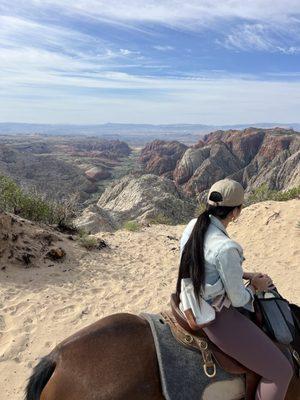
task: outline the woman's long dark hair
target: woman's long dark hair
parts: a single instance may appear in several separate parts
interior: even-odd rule
[[[177,282],[176,289],[176,293],[179,297],[181,289],[181,279],[186,278],[191,278],[193,283],[196,297],[200,297],[205,281],[205,275],[204,244],[204,237],[210,223],[210,214],[225,220],[226,216],[236,207],[221,206],[215,206],[208,204],[206,206],[206,210],[199,215],[188,240],[185,244],[181,257]],[[210,200],[217,201],[219,200],[214,200],[214,196],[210,196]],[[241,208],[241,205],[237,206],[237,207]],[[213,193],[220,194],[214,191]]]

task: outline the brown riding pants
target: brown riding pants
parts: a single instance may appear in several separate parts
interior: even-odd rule
[[[262,377],[259,383],[255,399],[258,400],[284,400],[290,381],[293,375],[293,369],[289,361],[267,335],[250,320],[232,306],[228,308],[223,307],[221,311],[216,313],[216,319],[208,326],[203,329],[211,341],[224,351],[242,364]]]

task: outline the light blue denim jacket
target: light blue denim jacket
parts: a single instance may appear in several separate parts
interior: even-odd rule
[[[204,240],[205,276],[205,282],[204,291],[202,297],[210,303],[217,296],[226,293],[231,303],[234,307],[243,307],[254,312],[253,301],[254,297],[252,291],[244,286],[242,275],[243,276],[242,262],[244,261],[243,250],[239,244],[230,238],[224,226],[220,220],[213,215],[209,215],[211,222],[205,235]],[[180,258],[184,247],[198,218],[193,218],[187,225],[180,240]]]

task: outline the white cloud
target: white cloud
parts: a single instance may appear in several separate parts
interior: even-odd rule
[[[152,47],[155,49],[161,51],[170,51],[174,50],[174,47],[169,45],[156,45]]]
[[[130,86],[134,88],[155,88],[160,90],[149,97],[128,94],[109,96],[100,92],[93,96],[88,94],[62,92],[60,88],[36,88],[32,86],[28,88],[18,87],[7,93],[6,100],[2,105],[0,111],[0,121],[12,120],[22,122],[83,123],[104,123],[109,121],[135,123],[180,123],[184,122],[193,123],[220,124],[247,123],[270,121],[279,121],[284,123],[297,122],[300,97],[300,83],[248,81],[237,79],[228,79],[195,81],[195,80],[146,79],[140,80],[124,76],[121,87],[125,87],[128,80],[133,79]],[[84,85],[83,81],[77,81],[73,79],[70,83],[74,85]],[[85,84],[94,87],[95,82],[91,80]],[[168,89],[168,93],[164,96],[161,89]],[[28,97],[25,102],[20,95],[25,97],[27,92]],[[100,88],[102,83],[97,83]]]
[[[218,124],[274,120],[274,118],[283,122],[296,121],[298,117],[300,98],[300,82],[284,82],[291,77],[287,75],[274,75],[267,78],[271,81],[256,80],[255,76],[228,75],[225,71],[178,77],[140,76],[124,72],[124,68],[133,66],[162,68],[158,60],[153,65],[137,51],[130,49],[128,43],[118,46],[90,35],[81,33],[74,29],[32,21],[46,15],[52,16],[55,11],[59,16],[59,20],[63,21],[64,14],[76,14],[85,19],[99,20],[140,30],[146,30],[145,24],[149,22],[152,30],[155,23],[176,29],[197,31],[206,27],[220,31],[220,26],[232,26],[231,31],[223,33],[223,40],[219,38],[219,43],[232,49],[246,50],[277,51],[288,55],[299,52],[299,33],[297,17],[300,13],[300,0],[220,0],[191,0],[187,2],[180,0],[108,0],[26,0],[14,0],[13,9],[9,0],[0,0],[0,9],[5,16],[0,17],[0,66],[0,94],[3,99],[0,111],[0,120],[5,121],[97,123],[110,121],[119,122],[151,122],[155,123],[182,122]],[[160,44],[152,46],[159,51],[173,51],[172,46]],[[153,33],[155,39],[150,44],[162,42]],[[12,12],[16,13],[14,17],[8,15]],[[247,22],[241,24],[240,19]]]
[[[136,0],[63,0],[27,0],[27,3],[20,0],[14,0],[14,9],[27,10],[31,7],[38,8],[55,7],[62,10],[88,16],[120,21],[131,21],[140,22],[147,21],[181,26],[187,21],[191,22],[186,28],[193,26],[200,26],[212,20],[219,19],[241,18],[246,20],[265,21],[271,22],[276,21],[281,23],[291,19],[300,14],[300,2],[297,0],[254,0],[249,1],[241,0],[224,0],[220,1],[212,0],[191,0],[184,2],[181,0],[150,0],[146,1]],[[3,3],[2,8],[8,10],[12,7],[8,1],[2,0]]]
[[[294,54],[299,53],[300,47],[284,44],[291,40],[295,40],[295,37],[291,38],[290,32],[276,27],[275,30],[273,26],[260,24],[244,24],[236,27],[222,40],[218,39],[215,41],[219,44],[229,49],[246,50],[255,50],[269,52],[278,52],[286,54]],[[300,37],[298,39],[300,43]]]

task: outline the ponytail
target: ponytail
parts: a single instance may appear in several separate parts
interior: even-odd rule
[[[181,289],[181,279],[187,278],[191,278],[193,283],[196,297],[200,297],[205,279],[205,265],[203,243],[204,245],[204,236],[210,223],[210,219],[209,217],[210,211],[207,209],[199,215],[189,238],[185,244],[182,254],[180,262],[178,278],[176,288],[177,295],[179,296]]]

